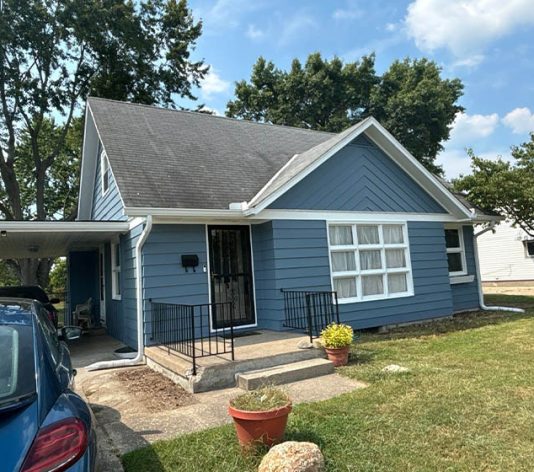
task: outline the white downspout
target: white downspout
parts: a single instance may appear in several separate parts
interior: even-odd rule
[[[525,311],[524,309],[512,307],[494,306],[489,306],[485,305],[484,300],[481,277],[480,266],[479,262],[478,251],[477,238],[481,235],[490,230],[493,230],[495,224],[493,221],[490,226],[474,234],[473,240],[474,250],[475,265],[476,269],[476,274],[478,285],[479,301],[480,309],[486,311],[506,311],[520,313],[524,313]]]
[[[88,371],[112,368],[134,366],[144,364],[144,331],[143,308],[142,273],[142,249],[152,229],[152,216],[148,215],[145,220],[145,226],[136,244],[136,283],[137,305],[137,328],[138,348],[136,356],[131,359],[121,359],[109,361],[96,362],[87,367]]]

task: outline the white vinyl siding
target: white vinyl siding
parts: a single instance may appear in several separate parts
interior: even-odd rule
[[[413,295],[413,285],[410,261],[407,227],[405,223],[331,223],[328,227],[330,261],[332,284],[333,290],[337,292],[339,301],[343,303],[392,298]]]
[[[519,227],[513,227],[509,222],[502,222],[495,227],[494,232],[488,231],[480,236],[477,241],[482,282],[520,281],[534,280],[534,258],[529,256],[527,249],[528,240],[533,239]],[[483,228],[477,228],[478,231]]]

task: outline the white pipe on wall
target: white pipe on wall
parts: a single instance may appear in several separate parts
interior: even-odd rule
[[[137,310],[137,328],[138,348],[136,356],[131,359],[123,359],[108,361],[97,362],[87,367],[88,371],[113,368],[134,366],[144,364],[144,342],[143,309],[142,274],[142,249],[152,229],[152,216],[148,215],[144,221],[145,226],[136,244],[136,280]]]
[[[476,271],[476,275],[478,283],[479,303],[481,310],[488,311],[506,311],[520,313],[524,313],[525,311],[524,309],[512,307],[494,306],[489,306],[485,305],[482,284],[480,266],[479,262],[478,251],[477,238],[488,231],[493,230],[495,224],[493,221],[490,226],[478,232],[473,235],[474,254]]]

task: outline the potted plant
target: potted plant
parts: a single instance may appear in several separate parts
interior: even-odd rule
[[[350,326],[343,324],[332,323],[325,328],[321,333],[321,341],[327,354],[329,360],[337,367],[345,365],[348,363],[348,359],[350,346],[353,340],[353,330]]]
[[[259,389],[247,392],[231,400],[228,409],[229,414],[233,418],[238,439],[242,447],[248,447],[260,442],[269,446],[280,441],[283,437],[289,413],[292,409],[292,404],[288,395],[281,389],[271,386],[266,386]]]

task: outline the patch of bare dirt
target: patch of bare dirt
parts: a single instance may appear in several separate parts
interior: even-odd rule
[[[159,412],[163,410],[170,410],[196,403],[193,395],[182,388],[163,375],[147,367],[134,368],[136,369],[121,370],[115,374],[117,378],[131,396],[144,405],[147,411],[155,412]]]

